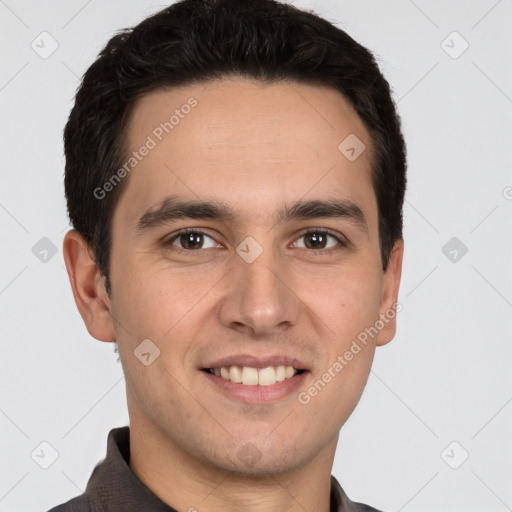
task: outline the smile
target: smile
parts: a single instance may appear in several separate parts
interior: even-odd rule
[[[258,368],[247,366],[230,365],[232,366],[224,366],[216,368],[209,368],[205,370],[211,374],[224,379],[224,380],[248,386],[270,386],[275,384],[292,378],[303,371],[288,365],[269,366],[264,368]]]

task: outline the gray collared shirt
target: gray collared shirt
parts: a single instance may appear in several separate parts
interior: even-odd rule
[[[152,493],[135,475],[129,467],[130,450],[129,439],[129,426],[111,429],[108,436],[106,458],[96,465],[89,480],[84,494],[72,499],[66,503],[53,508],[48,512],[133,512],[137,511],[160,512],[177,512],[173,508],[163,502]],[[378,510],[363,504],[352,502],[347,496],[336,479],[331,475],[331,512],[379,512]]]

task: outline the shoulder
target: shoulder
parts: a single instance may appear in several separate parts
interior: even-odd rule
[[[384,512],[370,506],[359,502],[352,502],[335,477],[331,474],[331,512]]]
[[[354,508],[354,512],[384,512],[367,505],[361,503],[357,503],[353,503]]]
[[[92,505],[91,501],[85,493],[79,496],[72,499],[67,502],[57,506],[49,510],[48,512],[98,512],[102,509],[96,507]]]

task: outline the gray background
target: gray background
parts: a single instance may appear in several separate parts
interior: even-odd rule
[[[511,340],[512,286],[512,200],[511,145],[512,97],[511,46],[512,0],[451,1],[403,0],[386,1],[302,0],[294,4],[313,8],[377,54],[382,69],[394,89],[409,150],[409,184],[405,207],[405,257],[400,297],[402,305],[395,341],[377,351],[374,367],[358,408],[342,430],[333,471],[351,498],[387,511],[512,511],[512,345]],[[43,511],[82,492],[95,464],[104,457],[108,430],[128,423],[122,371],[112,344],[98,342],[89,336],[74,304],[60,248],[68,222],[64,203],[62,132],[79,78],[117,28],[133,25],[165,5],[150,1],[45,1],[0,0],[1,65],[0,69],[1,159],[0,221],[2,245],[0,260],[1,369],[0,438],[0,511]],[[52,449],[59,455],[47,469],[40,467],[52,463]],[[55,43],[59,47],[44,59]]]

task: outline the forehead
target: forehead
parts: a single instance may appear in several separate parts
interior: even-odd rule
[[[266,84],[246,79],[226,79],[213,82],[156,91],[142,97],[135,104],[130,117],[127,140],[130,155],[138,153],[135,164],[129,172],[129,181],[118,206],[121,216],[132,223],[136,216],[171,193],[189,199],[208,199],[229,202],[241,215],[263,217],[273,215],[284,202],[337,195],[351,200],[365,209],[373,209],[375,201],[371,179],[371,139],[361,119],[339,92],[329,87],[289,83]],[[344,152],[346,139],[358,151],[365,148],[358,158],[350,160]]]

